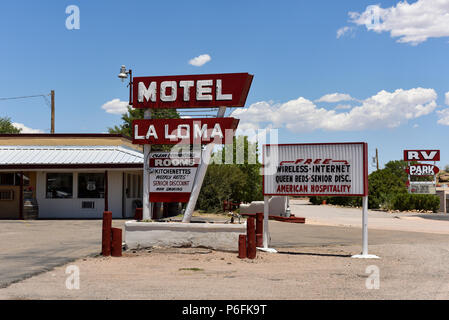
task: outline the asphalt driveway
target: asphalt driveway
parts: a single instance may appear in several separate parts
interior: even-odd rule
[[[24,279],[85,256],[99,254],[101,250],[101,240],[102,220],[28,220],[24,221],[14,220],[0,220],[0,288],[5,287],[14,282]],[[123,227],[125,220],[113,220],[113,227]]]

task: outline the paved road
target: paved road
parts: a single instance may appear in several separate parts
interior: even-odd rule
[[[101,236],[102,220],[29,220],[25,221],[11,220],[0,220],[0,288],[20,280],[24,279],[85,256],[97,254],[101,252]],[[113,220],[113,227],[122,227],[125,220]]]
[[[369,229],[393,230],[400,231],[423,232],[428,233],[449,234],[449,214],[440,213],[440,214],[399,213],[391,213],[380,211],[375,211],[369,210],[368,217],[368,225]],[[313,224],[333,226],[361,227],[362,217],[361,208],[347,208],[328,205],[310,205],[306,200],[290,200],[291,213],[299,217],[306,217],[306,224]]]

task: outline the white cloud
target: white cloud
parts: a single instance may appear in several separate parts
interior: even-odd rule
[[[350,109],[353,107],[350,105],[338,105],[333,109],[337,110]]]
[[[284,127],[293,132],[313,131],[318,129],[332,131],[348,131],[397,127],[411,119],[417,118],[432,113],[437,106],[436,101],[437,95],[434,89],[415,88],[408,90],[398,89],[393,92],[381,91],[375,95],[364,100],[347,112],[339,112],[318,107],[311,101],[303,97],[280,104],[274,104],[270,102],[257,102],[244,109],[237,109],[231,114],[235,117],[240,119],[240,125],[254,128],[265,127],[270,124],[275,128]]]
[[[378,33],[386,32],[390,32],[391,37],[398,38],[397,42],[404,43],[408,43],[412,45],[416,45],[425,41],[429,38],[449,37],[449,0],[419,0],[410,4],[406,1],[399,1],[396,6],[386,8],[382,8],[378,5],[372,5],[367,7],[364,12],[360,13],[356,12],[349,12],[350,22],[359,25],[365,25],[368,30],[372,30]]]
[[[39,129],[33,129],[28,127],[21,123],[12,123],[13,126],[19,129],[21,129],[21,133],[44,133],[44,131]]]
[[[337,93],[333,93],[331,94],[327,94],[323,96],[317,100],[314,101],[319,102],[329,102],[331,103],[343,101],[355,100],[348,94]]]
[[[210,55],[206,54],[202,54],[190,60],[189,59],[189,64],[199,67],[204,65],[206,63],[210,61],[211,59]]]
[[[108,113],[115,114],[123,114],[127,112],[127,107],[129,103],[124,101],[120,101],[120,99],[114,99],[110,101],[109,101],[104,104],[100,107]]]
[[[338,39],[343,36],[347,33],[352,31],[353,29],[352,27],[346,26],[344,27],[343,27],[337,30],[337,33],[336,38]]]
[[[445,101],[446,105],[449,105],[449,92],[446,92],[445,95]]]
[[[439,124],[449,126],[449,108],[448,108],[438,111],[437,112],[439,116],[439,120],[436,122]]]

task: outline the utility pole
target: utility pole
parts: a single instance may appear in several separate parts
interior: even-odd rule
[[[378,171],[379,169],[379,165],[378,154],[378,150],[376,147],[376,165]]]
[[[51,134],[54,134],[55,132],[55,91],[53,90],[51,90]]]

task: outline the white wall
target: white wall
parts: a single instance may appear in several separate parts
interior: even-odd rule
[[[104,198],[96,199],[77,199],[78,181],[78,172],[73,172],[73,198],[69,199],[46,199],[46,172],[37,172],[36,192],[36,196],[39,207],[39,218],[102,218],[104,207]],[[108,171],[108,189],[109,211],[112,211],[113,218],[122,218],[122,171]],[[81,209],[82,201],[95,201],[95,209]],[[103,171],[95,171],[98,172],[105,172]]]

